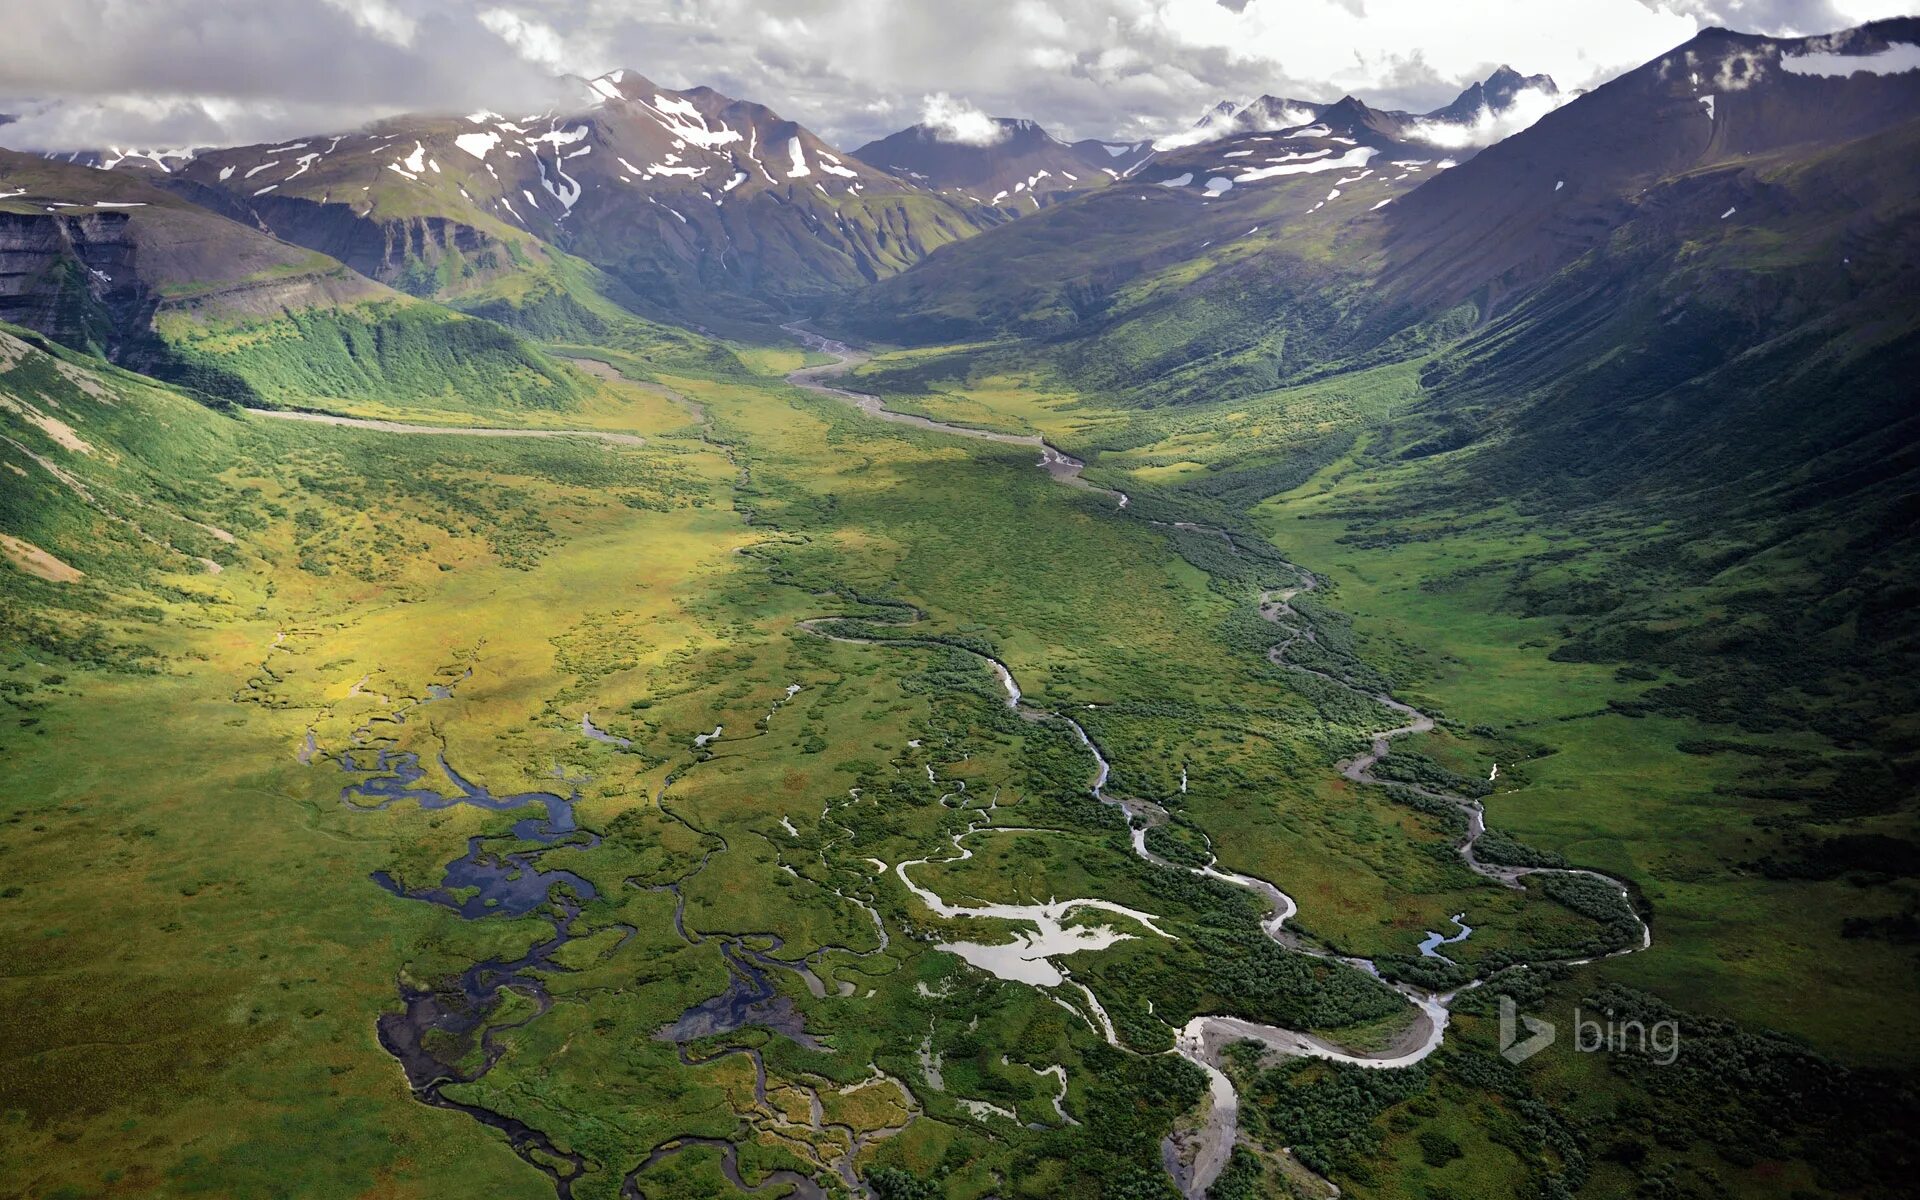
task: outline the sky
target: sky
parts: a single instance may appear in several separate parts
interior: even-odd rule
[[[630,68],[670,88],[705,84],[734,97],[759,101],[847,148],[928,118],[963,132],[986,114],[1035,118],[1060,137],[1142,138],[1177,133],[1216,101],[1270,94],[1328,101],[1351,92],[1377,107],[1431,110],[1498,65],[1551,74],[1564,89],[1594,86],[1715,25],[1774,35],[1825,33],[1882,17],[1920,12],[1919,0],[477,0],[0,0],[0,111],[22,119],[0,128],[0,145],[37,149],[241,144],[352,129],[377,117],[408,111],[520,110],[578,101],[578,88],[557,92],[556,78]]]

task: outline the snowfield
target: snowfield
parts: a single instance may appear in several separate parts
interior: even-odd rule
[[[1342,170],[1365,167],[1380,151],[1372,147],[1355,147],[1339,157],[1321,157],[1306,161],[1285,162],[1275,165],[1250,170],[1235,177],[1234,182],[1242,184],[1288,175],[1317,173],[1329,170]]]

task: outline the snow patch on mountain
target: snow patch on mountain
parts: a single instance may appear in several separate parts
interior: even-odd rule
[[[710,128],[704,115],[689,101],[656,94],[652,105],[641,104],[649,109],[664,129],[675,138],[706,149],[715,149],[743,140],[738,132],[722,124],[717,128]]]
[[[568,129],[554,128],[545,133],[528,138],[527,142],[531,145],[538,144],[552,144],[557,149],[578,142],[587,136],[589,129],[585,124]],[[411,168],[417,171],[419,167]]]
[[[840,159],[826,152],[821,152],[816,156],[821,170],[830,174],[846,178],[858,178],[858,173],[843,166]]]
[[[1892,42],[1880,50],[1867,54],[1853,54],[1830,52],[1817,52],[1781,57],[1780,66],[1788,72],[1806,76],[1845,77],[1862,72],[1877,75],[1898,74],[1920,69],[1920,44]]]
[[[484,161],[491,149],[501,141],[500,134],[493,132],[467,133],[458,135],[454,138],[456,146],[477,159]]]
[[[1293,152],[1277,157],[1271,157],[1266,160],[1268,164],[1280,164],[1321,159],[1331,154],[1331,149],[1322,147],[1311,151]]]
[[[1372,147],[1354,147],[1338,158],[1327,157],[1301,161],[1285,162],[1274,165],[1250,170],[1235,177],[1234,183],[1244,184],[1281,176],[1316,173],[1324,171],[1364,168],[1380,151]]]
[[[195,158],[194,152],[184,149],[126,149],[116,146],[110,148],[107,156],[98,165],[99,169],[110,170],[128,159],[139,159],[150,162],[164,173],[171,174],[173,169],[168,160],[178,160],[176,165],[184,166]]]
[[[566,174],[557,157],[553,167],[553,175],[549,177],[546,161],[536,154],[535,161],[543,188],[563,205],[566,210],[570,211],[581,195],[582,187],[579,182]]]

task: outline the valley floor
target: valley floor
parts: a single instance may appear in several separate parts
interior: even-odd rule
[[[1649,681],[1548,657],[1558,616],[1515,616],[1475,569],[1551,534],[1515,520],[1411,545],[1374,546],[1358,508],[1393,480],[1350,448],[1238,509],[1172,487],[1221,456],[1218,431],[1160,427],[1015,385],[895,398],[889,406],[1045,440],[1088,461],[1088,488],[1062,487],[1030,447],[887,423],[785,380],[808,356],[762,348],[739,373],[655,372],[538,424],[600,437],[439,436],[416,428],[437,415],[355,410],[362,425],[218,415],[154,389],[61,406],[77,435],[107,446],[118,421],[144,416],[175,476],[138,484],[99,454],[8,458],[66,491],[65,524],[35,534],[85,574],[6,572],[0,922],[12,952],[0,993],[15,1018],[0,1035],[0,1175],[18,1195],[709,1196],[747,1187],[797,1195],[1154,1197],[1211,1154],[1218,1198],[1340,1189],[1353,1196],[1628,1195],[1664,1179],[1680,1194],[1874,1194],[1885,1148],[1821,1149],[1919,1048],[1883,1016],[1911,979],[1911,953],[1884,940],[1839,937],[1843,918],[1896,916],[1901,898],[1836,881],[1768,880],[1723,798],[1753,766],[1749,735],[1672,716],[1621,713]],[[1499,1055],[1496,989],[1572,1031],[1574,1006],[1676,1025],[1684,1050],[1585,1054],[1565,1041],[1520,1065]],[[1387,1071],[1221,1038],[1212,1079],[1173,1051],[1194,1018],[1228,1013],[1367,1061],[1428,1040],[1409,996],[1458,993],[1434,1054]],[[1482,797],[1509,864],[1591,867],[1628,883],[1632,907],[1562,871],[1489,879],[1461,859],[1462,811],[1432,796]],[[1367,695],[1388,690],[1440,719],[1357,778],[1338,770],[1402,718]],[[1265,892],[1192,872],[1217,857],[1219,870],[1276,882],[1300,907],[1280,945],[1267,935]],[[1784,1130],[1770,1088],[1726,1077],[1730,1060],[1796,1084],[1805,1106]],[[1233,1099],[1243,1145],[1233,1152],[1196,1131]],[[1297,562],[1326,581],[1277,624],[1273,595],[1298,583]],[[1380,413],[1396,402],[1391,378],[1329,417]],[[1520,967],[1639,947],[1644,916],[1652,948],[1585,967]],[[141,557],[87,557],[88,539],[131,541]]]

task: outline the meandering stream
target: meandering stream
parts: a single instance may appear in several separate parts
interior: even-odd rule
[[[1180,1141],[1169,1139],[1162,1156],[1184,1196],[1199,1200],[1219,1176],[1237,1138],[1238,1097],[1218,1062],[1225,1045],[1250,1038],[1278,1055],[1312,1057],[1377,1069],[1403,1068],[1421,1062],[1442,1043],[1455,993],[1434,994],[1401,982],[1385,981],[1415,1008],[1415,1015],[1391,1046],[1357,1054],[1307,1032],[1268,1025],[1225,1014],[1196,1016],[1177,1032],[1175,1051],[1208,1074],[1211,1106],[1203,1124]],[[954,906],[908,875],[926,859],[896,864],[898,879],[938,917],[992,917],[1035,926],[1036,934],[1018,933],[1013,943],[995,946],[953,942],[942,947],[997,976],[1045,988],[1071,985],[1084,994],[1095,1030],[1116,1048],[1121,1045],[1095,994],[1050,959],[1135,936],[1108,926],[1065,925],[1072,912],[1110,913],[1163,937],[1153,915],[1097,898],[1079,898],[1042,904]],[[1148,850],[1147,831],[1167,819],[1166,809],[1151,800],[1106,795],[1111,766],[1098,745],[1073,717],[1029,704],[1009,666],[993,656],[966,649],[984,662],[1002,682],[1009,706],[1028,719],[1063,722],[1071,728],[1094,760],[1093,796],[1127,813],[1135,854],[1164,868],[1181,869],[1253,891],[1269,908],[1262,927],[1270,938],[1291,950],[1339,961],[1381,977],[1373,961],[1339,954],[1311,944],[1286,926],[1299,909],[1293,898],[1271,881],[1221,869],[1216,859],[1196,869],[1172,863]],[[1281,668],[1308,674],[1368,698],[1405,720],[1370,735],[1368,751],[1338,765],[1343,776],[1362,785],[1384,786],[1371,770],[1399,738],[1432,731],[1434,719],[1389,695],[1287,660],[1294,645],[1315,640],[1314,628],[1290,603],[1320,583],[1313,573],[1288,562],[1300,582],[1261,594],[1260,613],[1284,635],[1268,651],[1269,660]],[[787,377],[794,386],[842,399],[881,419],[968,438],[1042,447],[1040,466],[1056,478],[1084,487],[1080,462],[1038,439],[948,424],[885,409],[879,398],[826,384],[864,361],[858,351],[795,326],[789,332],[837,361],[796,370]],[[1415,786],[1410,791],[1460,808],[1469,826],[1457,849],[1469,870],[1513,888],[1532,874],[1570,874],[1599,879],[1616,888],[1641,929],[1639,943],[1612,952],[1623,955],[1651,946],[1651,929],[1633,908],[1627,887],[1617,879],[1586,869],[1512,867],[1481,862],[1474,848],[1485,832],[1484,810],[1478,800]],[[865,645],[933,644],[965,650],[950,643],[913,638],[863,638],[833,633],[830,617],[801,622],[802,629],[834,640]],[[1011,831],[991,824],[991,806],[976,823],[952,838],[955,862],[971,855],[964,842],[973,835]],[[1456,918],[1460,932],[1453,939],[1430,935],[1434,946],[1462,940],[1472,931]],[[1120,508],[1128,506],[1125,494],[1098,489],[1117,498]],[[1205,533],[1209,528],[1184,523],[1181,528]]]
[[[341,801],[360,810],[407,802],[429,809],[465,804],[494,811],[541,810],[514,822],[512,837],[529,848],[501,851],[476,836],[433,887],[407,888],[383,872],[374,880],[398,896],[451,908],[469,919],[545,911],[554,932],[517,959],[476,962],[452,985],[422,988],[400,984],[401,1011],[380,1017],[378,1033],[421,1101],[461,1112],[503,1133],[520,1156],[549,1176],[561,1200],[568,1200],[586,1161],[515,1118],[446,1097],[443,1088],[480,1079],[504,1052],[497,1036],[537,1018],[553,1004],[544,978],[563,970],[556,953],[586,932],[575,930],[582,904],[596,897],[592,884],[572,872],[541,869],[540,855],[561,844],[595,845],[599,837],[574,824],[573,797],[545,791],[499,796],[464,778],[441,756],[437,763],[454,794],[422,785],[428,774],[415,755],[383,747],[368,724],[353,732],[352,747],[328,755],[352,778],[341,790]],[[1274,1052],[1389,1070],[1418,1063],[1442,1043],[1453,997],[1386,980],[1413,1008],[1413,1016],[1392,1045],[1360,1054],[1309,1033],[1222,1014],[1196,1016],[1178,1030],[1174,1051],[1207,1073],[1211,1102],[1202,1125],[1163,1146],[1163,1158],[1184,1196],[1199,1200],[1223,1169],[1237,1137],[1239,1098],[1218,1063],[1224,1046],[1251,1038]],[[890,870],[936,917],[997,919],[1035,927],[1006,944],[951,942],[941,946],[996,976],[1051,990],[1075,989],[1086,1009],[1074,1008],[1110,1046],[1125,1049],[1094,992],[1053,959],[1134,937],[1170,937],[1155,915],[1099,898],[1053,899],[1044,904],[953,905],[912,877],[912,870],[936,859],[896,863]],[[1007,706],[1029,720],[1064,723],[1093,759],[1092,796],[1128,815],[1134,853],[1164,868],[1187,871],[1251,891],[1268,907],[1261,928],[1279,945],[1381,975],[1373,962],[1314,945],[1287,926],[1299,909],[1292,897],[1269,880],[1222,869],[1216,859],[1196,868],[1170,863],[1147,848],[1147,833],[1168,816],[1153,800],[1107,795],[1111,766],[1099,745],[1071,715],[1030,704],[1008,664],[988,654],[924,638],[869,638],[837,633],[824,616],[800,623],[804,630],[833,640],[866,645],[938,645],[977,656],[1001,680]],[[769,984],[768,969],[795,971],[817,998],[825,991],[809,960],[790,962],[744,944],[747,935],[716,935],[733,983],[721,994],[692,1006],[657,1035],[681,1048],[701,1037],[756,1023],[816,1049],[799,1011]],[[1361,785],[1386,786],[1372,771],[1396,739],[1433,730],[1433,719],[1391,696],[1288,660],[1293,646],[1315,640],[1314,628],[1290,603],[1320,582],[1311,572],[1287,563],[1299,582],[1261,594],[1260,612],[1282,636],[1267,652],[1270,662],[1360,694],[1396,714],[1401,723],[1371,734],[1367,751],[1338,765],[1345,777]],[[1092,486],[1080,476],[1085,464],[1036,437],[969,428],[885,409],[879,398],[828,385],[862,361],[856,350],[790,325],[788,331],[836,360],[790,373],[793,385],[847,402],[879,419],[935,432],[1040,450],[1038,466],[1056,480],[1098,492],[1127,509],[1125,493]],[[1626,885],[1599,872],[1577,868],[1530,868],[1484,863],[1474,852],[1486,826],[1479,800],[1411,786],[1417,795],[1458,807],[1468,822],[1457,849],[1469,870],[1513,888],[1535,873],[1578,875],[1604,881],[1633,909]],[[594,438],[637,445],[633,436],[590,432],[425,427],[310,414],[268,413],[276,417],[411,433]],[[622,1195],[637,1196],[639,1174],[661,1159],[701,1144],[721,1147],[723,1173],[744,1189],[730,1145],[682,1136],[660,1144],[623,1180]],[[861,1147],[899,1131],[889,1128],[853,1135],[830,1167],[855,1194],[863,1192],[853,1166]],[[952,862],[970,857],[969,838],[1017,830],[992,824],[995,804],[971,807],[976,822],[951,838]],[[787,1184],[802,1196],[820,1194],[805,1177],[778,1171],[761,1185]],[[436,684],[425,697],[376,720],[403,723],[410,708],[447,697],[449,686]],[[1456,936],[1429,934],[1421,953],[1463,940],[1473,931],[1455,916]],[[626,746],[581,715],[580,734],[621,750]],[[872,915],[881,951],[888,944],[885,926],[868,902],[834,890]],[[469,1047],[458,1065],[429,1049],[430,1043]],[[765,1103],[765,1068],[757,1050],[741,1048],[756,1064],[758,1098]],[[298,757],[306,764],[325,754],[310,731]],[[1613,955],[1650,946],[1651,930],[1635,912],[1641,938]],[[1067,1122],[1065,1069],[1053,1067],[1061,1082],[1055,1110]],[[899,1088],[911,1118],[919,1108],[905,1083],[880,1075]],[[685,928],[682,900],[676,904],[675,926],[689,942],[703,940]],[[817,1094],[811,1122],[793,1131],[823,1132]],[[512,996],[523,1002],[524,1016],[503,1011]],[[1112,917],[1102,925],[1074,919],[1076,914]],[[718,726],[699,745],[721,738]]]

